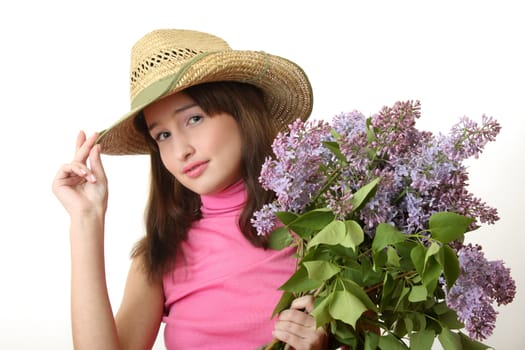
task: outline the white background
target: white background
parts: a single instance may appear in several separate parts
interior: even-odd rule
[[[289,58],[300,64],[310,76],[315,96],[313,117],[328,119],[340,112],[355,109],[369,115],[398,100],[417,99],[421,101],[423,115],[417,126],[423,129],[446,132],[463,114],[480,121],[483,113],[496,117],[503,128],[496,142],[489,144],[480,159],[470,162],[471,191],[499,209],[501,219],[497,224],[470,234],[470,239],[483,245],[489,259],[504,259],[518,283],[518,294],[513,304],[501,308],[495,333],[487,342],[499,349],[519,349],[522,343],[518,328],[525,320],[523,246],[523,197],[525,55],[523,51],[525,27],[524,12],[516,2],[502,1],[383,1],[325,1],[319,2],[295,1],[120,1],[43,1],[6,2],[0,10],[0,101],[1,105],[0,240],[1,297],[0,302],[0,349],[70,349],[68,217],[50,191],[51,181],[59,165],[71,158],[77,132],[81,129],[91,132],[107,127],[128,110],[128,72],[130,47],[139,37],[156,28],[171,27],[208,31],[226,39],[233,48],[262,50]],[[110,295],[114,308],[118,307],[129,262],[128,255],[133,244],[142,233],[142,216],[147,184],[148,161],[142,156],[106,157],[104,159],[110,182],[110,198],[107,223],[107,271]]]

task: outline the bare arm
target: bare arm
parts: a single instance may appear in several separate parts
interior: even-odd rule
[[[141,258],[135,258],[130,268],[121,305],[114,320],[109,300],[106,285],[102,240],[96,240],[89,242],[83,241],[77,245],[72,244],[72,320],[75,349],[135,349],[139,350],[151,349],[156,339],[162,318],[164,297],[161,282],[149,280],[144,270]],[[82,234],[88,233],[84,226]],[[95,228],[92,233],[97,236],[97,232]]]
[[[78,135],[75,155],[72,162],[61,167],[53,182],[53,191],[71,217],[70,235],[71,247],[71,302],[73,340],[75,349],[144,349],[151,348],[160,324],[162,313],[162,284],[148,281],[144,272],[133,264],[129,276],[120,314],[115,321],[107,291],[104,256],[104,220],[107,204],[107,182],[101,160],[99,147],[95,146],[96,134],[87,138],[83,132]]]
[[[164,298],[163,290],[161,281],[151,281],[147,276],[143,267],[142,258],[138,257],[133,260],[128,276],[124,296],[122,302],[116,316],[116,321],[121,343],[123,349],[151,349],[156,339],[162,318],[163,314]]]
[[[120,349],[119,340],[108,295],[106,283],[104,261],[103,224],[103,218],[90,217],[86,215],[79,218],[72,219],[71,228],[71,314],[74,348],[79,350],[86,349]]]

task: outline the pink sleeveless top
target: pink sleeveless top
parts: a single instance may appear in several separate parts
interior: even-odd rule
[[[238,218],[246,199],[244,183],[240,181],[218,195],[201,196],[203,218],[194,224],[182,246],[184,257],[177,262],[174,270],[163,277],[166,316],[162,319],[165,323],[164,339],[167,349],[183,350],[188,349],[247,350],[256,348],[270,341],[275,319],[271,319],[271,314],[282,294],[277,288],[285,282],[295,270],[296,259],[292,257],[293,249],[289,248],[281,251],[265,250],[252,246],[246,239],[238,228]]]

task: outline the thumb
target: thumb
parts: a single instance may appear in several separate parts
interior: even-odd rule
[[[314,299],[312,295],[306,295],[296,299],[292,301],[291,308],[294,309],[303,309],[307,312],[309,313],[313,311],[314,307]]]

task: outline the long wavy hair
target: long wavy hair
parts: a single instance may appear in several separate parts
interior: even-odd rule
[[[263,161],[272,153],[271,145],[278,132],[278,128],[265,107],[263,92],[251,84],[232,82],[217,82],[198,85],[188,88],[184,92],[211,117],[219,113],[227,113],[233,116],[240,128],[242,144],[241,169],[247,192],[247,201],[239,219],[239,226],[243,234],[254,246],[266,248],[267,239],[257,234],[250,221],[254,212],[274,198],[274,193],[264,190],[258,180]],[[200,209],[201,204],[200,196],[181,185],[162,163],[157,145],[149,134],[143,115],[135,118],[135,125],[145,137],[150,148],[151,168],[150,192],[145,212],[146,235],[133,247],[132,257],[142,257],[147,274],[153,279],[158,278],[174,267],[175,260],[181,252],[181,244],[186,238],[193,222],[201,218]]]

